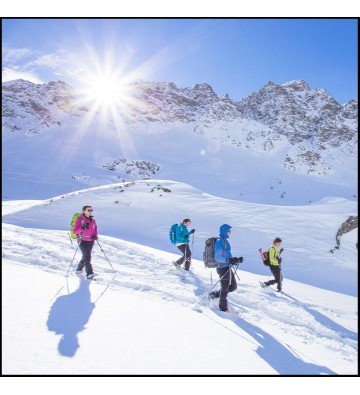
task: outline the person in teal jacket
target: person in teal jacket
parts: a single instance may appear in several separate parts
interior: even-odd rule
[[[278,247],[282,244],[282,240],[278,237],[274,239],[274,240],[269,250],[270,269],[274,277],[274,279],[264,282],[260,283],[262,287],[271,286],[269,285],[277,284],[277,292],[282,292],[282,281],[283,279],[281,271],[281,263],[282,257],[281,259],[280,255],[283,250],[284,249],[278,250]]]
[[[188,231],[188,227],[191,223],[190,219],[185,218],[182,223],[177,226],[176,231],[176,242],[175,244],[180,251],[182,252],[183,256],[179,259],[173,262],[174,266],[178,269],[180,269],[182,264],[185,263],[184,268],[187,271],[189,271],[191,263],[191,251],[189,247],[189,241],[190,235],[194,233],[195,229]]]
[[[227,224],[223,224],[220,228],[219,234],[220,238],[215,242],[214,251],[215,259],[218,265],[216,270],[220,278],[220,283],[221,289],[217,291],[214,291],[209,294],[209,298],[214,299],[219,297],[219,307],[221,311],[227,312],[228,310],[227,296],[229,292],[234,292],[237,288],[237,283],[233,272],[231,268],[234,264],[243,263],[243,257],[232,257],[230,244],[228,240],[231,233],[231,226]]]

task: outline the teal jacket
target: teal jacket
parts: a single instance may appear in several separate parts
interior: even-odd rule
[[[189,244],[190,233],[187,228],[182,222],[177,228],[176,231],[176,245],[185,244]]]

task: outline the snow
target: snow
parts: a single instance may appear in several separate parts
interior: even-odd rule
[[[337,198],[324,199],[316,205],[287,207],[259,205],[224,199],[209,195],[184,184],[159,181],[138,181],[121,194],[114,189],[114,185],[89,189],[43,201],[3,201],[2,241],[3,307],[3,345],[2,374],[9,375],[352,375],[357,374],[357,272],[355,238],[353,231],[341,238],[340,258],[328,252],[330,234],[334,234],[335,223],[356,208],[356,203]],[[209,302],[206,295],[218,279],[215,271],[205,268],[201,260],[203,240],[217,233],[218,226],[227,221],[234,229],[230,240],[234,255],[245,257],[237,272],[240,278],[237,291],[229,295],[230,314],[219,311],[216,302]],[[77,247],[70,243],[67,231],[71,216],[85,202],[92,202],[100,231],[99,245],[93,247],[93,264],[99,280],[90,282],[73,274],[79,253],[75,257],[69,277],[65,276]],[[256,247],[266,247],[280,228],[288,233],[284,241],[284,295],[259,287],[259,281],[268,279],[268,269],[261,265]],[[177,249],[168,242],[168,229],[182,208],[184,215],[191,212],[192,226],[196,229],[194,242],[191,246],[194,252],[191,271],[173,271],[171,261],[178,257]],[[152,183],[170,186],[172,193],[149,192]],[[172,199],[183,202],[176,208]],[[120,202],[114,206],[114,193]],[[115,278],[106,256],[116,272]],[[315,212],[319,219],[313,224]]]
[[[348,216],[357,216],[357,164],[352,145],[328,152],[339,164],[335,172],[324,175],[297,174],[284,168],[282,157],[294,149],[282,138],[272,139],[267,128],[253,121],[223,122],[221,112],[204,114],[212,128],[194,130],[195,124],[157,122],[129,123],[119,132],[114,125],[102,129],[99,118],[86,125],[76,117],[61,116],[61,126],[52,125],[38,134],[26,134],[28,118],[23,120],[23,133],[6,133],[3,138],[2,263],[2,375],[61,375],[154,375],[319,376],[352,376],[358,373],[358,229],[340,236],[340,249],[335,249],[337,231]],[[219,226],[224,223],[233,226],[230,240],[233,255],[245,257],[237,272],[240,279],[237,290],[229,295],[230,313],[220,313],[216,301],[208,301],[207,294],[213,286],[218,288],[216,271],[204,268],[202,256],[205,239],[218,235]],[[94,247],[92,260],[98,279],[92,283],[73,274],[80,255],[68,234],[71,217],[87,203],[93,206],[100,236]],[[168,240],[169,226],[190,217],[195,232],[190,245],[193,256],[191,272],[174,271],[171,263],[180,253]],[[261,288],[258,283],[269,278],[269,269],[261,264],[258,248],[267,249],[275,237],[282,237],[283,256],[284,294]],[[141,180],[124,166],[118,164],[113,172],[106,168],[123,158],[127,164],[144,161],[160,167],[150,180]],[[337,394],[345,387],[332,380],[331,391]],[[170,390],[162,382],[155,386],[157,393]],[[224,387],[212,381],[212,390],[223,391]],[[298,161],[295,165],[306,172],[305,163]],[[170,382],[172,391],[182,388]],[[103,383],[90,389],[103,390]],[[291,382],[292,390],[301,388]],[[47,388],[41,384],[36,391]]]
[[[286,205],[290,206],[315,202],[326,196],[342,197],[353,201],[357,201],[357,107],[350,111],[355,114],[349,119],[338,114],[339,122],[328,127],[334,132],[328,136],[332,145],[326,144],[326,149],[320,149],[311,138],[293,145],[289,141],[290,137],[279,133],[259,122],[241,116],[236,106],[224,100],[219,100],[203,86],[191,89],[171,87],[163,92],[160,83],[146,83],[151,89],[151,100],[143,98],[144,90],[137,91],[148,106],[134,109],[135,118],[128,119],[125,114],[118,119],[104,120],[100,113],[82,111],[73,103],[70,108],[43,103],[43,96],[52,102],[53,90],[59,89],[57,96],[63,96],[64,84],[59,82],[53,85],[24,87],[24,81],[13,81],[14,90],[4,91],[6,108],[3,124],[3,200],[28,199],[47,199],[64,193],[126,180],[145,178],[172,180],[188,184],[202,191],[226,198],[262,204]],[[121,159],[131,162],[144,161],[159,165],[159,170],[155,175],[150,172],[139,177],[127,173],[124,167],[118,165],[112,172],[107,165],[115,163]],[[24,91],[27,99],[35,97],[51,116],[51,122],[41,123],[38,117],[42,115],[30,106],[26,114],[21,103],[25,101],[13,92]],[[302,133],[307,129],[299,118],[290,129],[288,117],[292,115],[284,110],[284,122],[278,125],[281,130],[297,134],[300,121]],[[350,119],[348,135],[354,137],[349,141],[337,130]],[[269,103],[275,108],[280,105],[276,93],[270,91],[272,99]],[[199,95],[196,106],[184,105]],[[158,115],[151,110],[158,104],[162,110]],[[321,107],[318,102],[315,107],[319,113]]]

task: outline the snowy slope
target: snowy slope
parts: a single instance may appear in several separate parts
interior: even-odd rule
[[[2,243],[3,307],[3,374],[95,374],[230,375],[354,375],[357,371],[357,263],[356,234],[352,231],[342,237],[340,249],[333,255],[328,252],[330,231],[341,218],[355,210],[355,203],[339,199],[330,199],[311,206],[286,207],[258,205],[216,198],[179,183],[141,181],[127,188],[122,184],[86,190],[45,201],[16,201],[3,203]],[[186,207],[191,208],[192,225],[197,229],[192,250],[199,259],[206,236],[214,235],[222,221],[233,224],[231,242],[234,255],[245,257],[237,273],[240,278],[237,290],[229,296],[230,313],[220,313],[215,302],[207,302],[206,294],[218,279],[216,273],[204,268],[202,261],[194,259],[191,272],[173,271],[171,261],[180,256],[167,240],[168,229],[179,211],[172,199],[182,201],[183,215],[187,216]],[[73,275],[64,277],[77,248],[70,244],[67,229],[70,216],[86,201],[93,204],[100,231],[100,244],[107,257],[96,244],[93,253],[93,264],[99,276],[98,282],[90,283]],[[281,228],[284,233],[284,288],[287,294],[282,297],[269,289],[263,290],[258,282],[269,277],[268,269],[260,264],[257,248],[266,246]],[[166,192],[153,188],[160,183],[173,191]],[[138,240],[138,243],[122,240],[122,235]],[[116,271],[115,278],[106,257]],[[278,218],[275,226],[271,214]],[[143,244],[158,246],[155,250]],[[120,194],[120,187],[127,189]]]
[[[280,297],[270,290],[262,291],[257,282],[265,277],[238,270],[241,279],[237,291],[229,297],[232,313],[223,313],[207,302],[206,293],[211,286],[209,272],[200,261],[193,261],[192,272],[169,271],[174,255],[110,237],[101,237],[101,245],[116,271],[116,278],[112,277],[111,268],[98,247],[94,248],[93,263],[103,282],[91,282],[74,276],[64,277],[76,247],[70,247],[64,231],[29,229],[3,224],[3,294],[3,374],[187,374],[286,375],[355,374],[357,370],[357,299],[353,297],[286,280],[286,288],[291,296]]]
[[[220,225],[227,223],[233,227],[231,244],[234,256],[244,256],[243,270],[259,274],[267,274],[268,270],[259,261],[259,248],[267,249],[277,235],[283,239],[284,254],[283,269],[286,278],[354,296],[357,295],[357,228],[341,238],[341,247],[333,254],[329,252],[336,244],[335,236],[341,224],[351,215],[357,215],[357,203],[338,198],[327,198],[315,204],[300,206],[270,206],[225,199],[207,194],[188,185],[167,180],[149,180],[132,183],[122,183],[93,188],[59,196],[50,200],[32,202],[26,207],[22,201],[4,202],[3,222],[15,225],[41,229],[68,230],[72,214],[78,211],[85,204],[92,203],[100,234],[114,237],[170,252],[178,252],[168,240],[169,227],[175,222],[181,222],[183,218],[190,218],[195,229],[193,252],[195,258],[202,259],[203,248],[206,238],[218,235]]]

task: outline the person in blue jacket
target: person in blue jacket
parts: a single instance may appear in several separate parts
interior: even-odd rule
[[[227,294],[237,289],[237,283],[233,272],[231,268],[234,264],[243,263],[243,257],[238,258],[231,255],[231,247],[228,239],[231,233],[231,226],[227,224],[223,224],[220,228],[219,239],[215,241],[214,249],[215,259],[218,265],[216,270],[220,278],[221,290],[210,292],[209,296],[211,299],[220,298],[219,303],[219,307],[221,311],[228,311]]]
[[[191,223],[190,219],[185,218],[182,223],[177,226],[176,231],[176,242],[175,244],[180,251],[182,252],[183,256],[178,260],[173,262],[174,266],[179,270],[181,266],[185,261],[184,270],[189,271],[191,263],[191,251],[189,247],[189,239],[190,235],[194,233],[195,229],[190,230],[189,232],[187,228]]]

